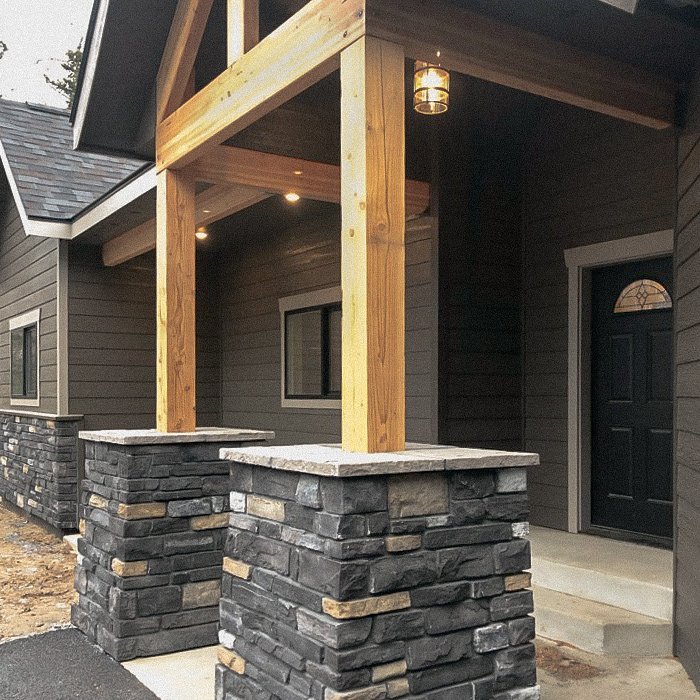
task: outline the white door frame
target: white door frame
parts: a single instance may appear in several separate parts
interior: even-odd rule
[[[593,268],[672,254],[674,245],[674,230],[665,230],[657,232],[564,250],[568,279],[568,526],[569,532],[576,533],[589,524],[590,516],[590,305],[590,270]]]

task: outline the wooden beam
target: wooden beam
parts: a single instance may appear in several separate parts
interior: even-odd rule
[[[214,0],[179,0],[158,73],[156,93],[157,97],[156,125],[179,108],[187,97],[187,88]]]
[[[208,148],[212,149],[337,69],[339,52],[363,35],[365,30],[365,0],[312,0],[295,15],[259,43],[162,122],[158,129],[156,162],[158,170],[169,168],[181,168],[202,156]]]
[[[612,59],[588,52],[485,16],[477,14],[439,0],[367,0],[367,34],[403,45],[408,55],[421,60],[435,60],[437,50],[441,51],[440,62],[444,67],[471,76],[658,129],[666,128],[674,123],[676,85],[668,80]]]
[[[404,52],[400,46],[368,37],[364,37],[341,53],[342,264],[343,312],[342,325],[342,449],[358,452],[383,452],[403,450],[405,446],[405,117]]]
[[[157,198],[156,286],[157,292],[157,405],[156,428],[162,432],[193,432],[196,427],[195,384],[196,365],[195,350],[196,321],[195,310],[195,192],[194,181],[186,172],[164,171],[158,175]]]
[[[231,183],[259,187],[270,193],[284,194],[292,191],[307,199],[337,203],[341,202],[341,170],[339,166],[227,146],[219,146],[210,154],[192,164],[188,169],[197,180],[215,183]],[[429,206],[430,188],[428,183],[411,180],[406,180],[406,213],[412,216],[423,214]]]
[[[243,210],[268,198],[270,194],[257,188],[233,185],[215,185],[198,195],[195,200],[195,228],[207,225]],[[156,248],[156,219],[154,218],[104,243],[102,247],[102,258],[105,266],[110,267],[119,265]]]
[[[228,27],[227,31],[228,65],[232,64],[240,58],[259,42],[259,0],[228,0]]]

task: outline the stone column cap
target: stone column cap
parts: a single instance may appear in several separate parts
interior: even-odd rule
[[[82,440],[120,445],[158,445],[196,443],[237,442],[270,441],[275,438],[274,432],[248,429],[209,427],[197,428],[195,432],[175,433],[166,433],[157,431],[153,429],[80,431],[79,436]]]
[[[356,453],[343,451],[340,445],[328,444],[316,444],[285,446],[267,446],[239,448],[222,448],[220,452],[221,459],[282,470],[339,478],[423,472],[505,468],[535,466],[539,464],[539,455],[533,453],[511,452],[415,443],[407,444],[405,451],[388,453]]]

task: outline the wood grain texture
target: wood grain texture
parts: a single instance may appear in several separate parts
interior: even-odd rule
[[[440,62],[444,67],[464,74],[658,129],[664,129],[674,124],[676,85],[668,80],[612,59],[591,53],[499,21],[454,6],[438,0],[367,0],[367,34],[403,45],[408,57],[432,61],[438,48],[441,52]]]
[[[208,225],[256,204],[271,196],[267,192],[251,187],[231,185],[214,185],[197,196],[195,202],[195,228]],[[154,218],[104,243],[102,247],[103,264],[107,267],[114,267],[146,253],[156,248],[156,219]]]
[[[182,105],[183,101],[189,98],[188,87],[200,46],[213,4],[213,0],[180,0],[178,4],[161,62],[157,78],[156,89],[157,98],[156,125]]]
[[[343,450],[381,453],[405,448],[405,130],[404,55],[402,47],[364,36],[341,54],[341,103],[342,235],[343,341],[342,436]]]
[[[158,175],[156,266],[157,332],[157,375],[156,428],[163,432],[194,432],[196,425],[195,386],[196,372],[195,340],[196,330],[195,303],[195,198],[194,181],[186,172],[164,171]]]
[[[189,168],[196,180],[221,183],[232,183],[261,188],[270,193],[282,194],[294,192],[307,199],[336,203],[341,203],[341,170],[338,166],[222,145],[218,147],[210,154],[192,164]],[[406,213],[416,217],[427,210],[430,200],[430,187],[428,183],[411,180],[406,180]]]
[[[228,0],[227,29],[227,51],[228,63],[230,66],[259,42],[259,0]]]
[[[202,156],[208,148],[217,146],[337,69],[339,52],[365,33],[364,0],[312,0],[296,14],[238,60],[164,121],[158,130],[156,163],[159,170],[166,168],[181,168]]]

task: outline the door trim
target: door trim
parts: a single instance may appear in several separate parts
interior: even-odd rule
[[[591,306],[590,272],[592,268],[645,259],[665,256],[674,253],[674,233],[672,229],[564,250],[565,261],[568,272],[568,366],[568,531],[575,534],[590,525],[590,477],[591,469],[590,442],[591,426],[590,422],[591,410],[590,384],[591,364],[590,322]]]

